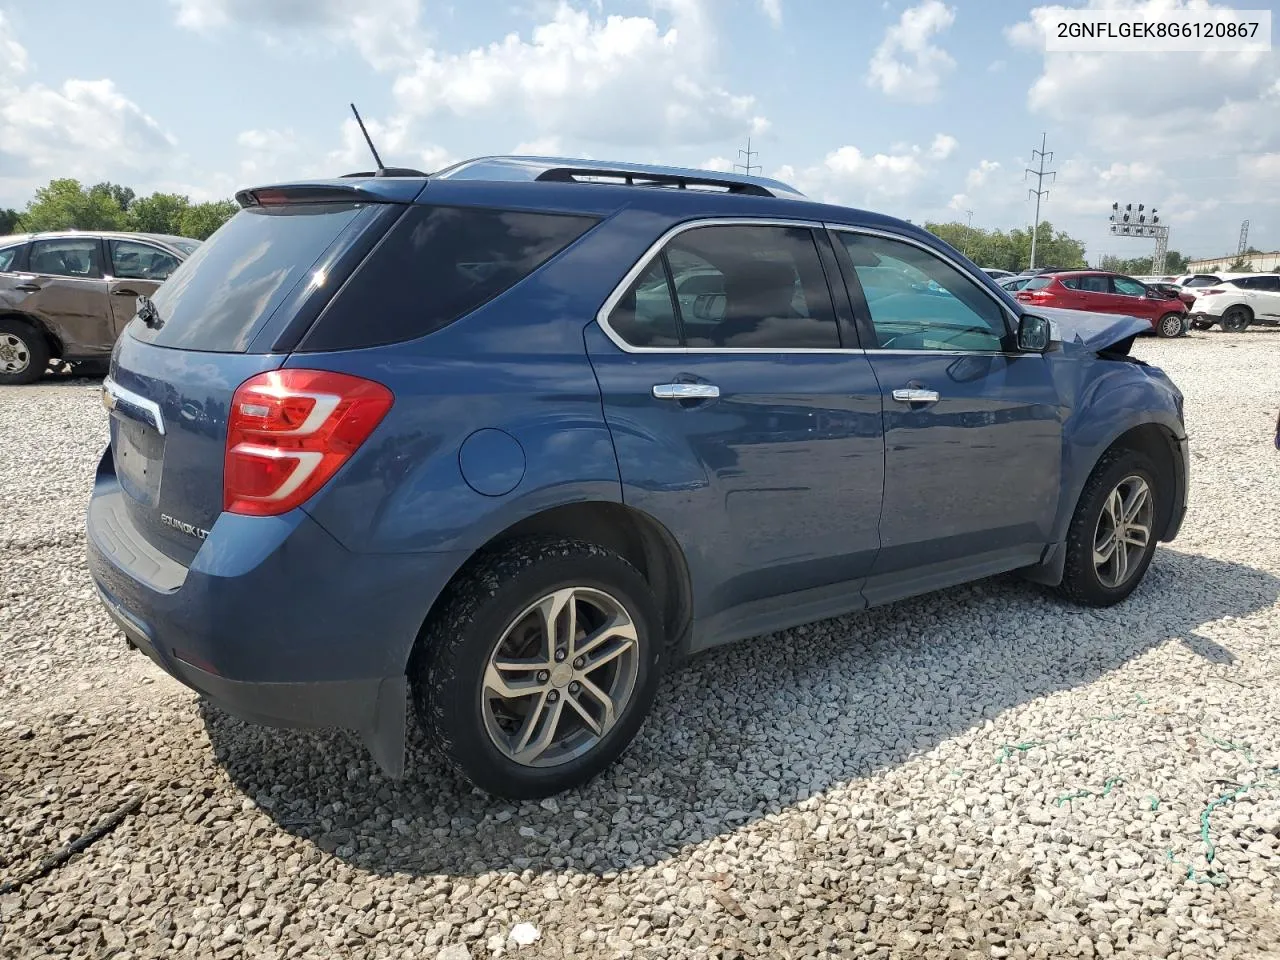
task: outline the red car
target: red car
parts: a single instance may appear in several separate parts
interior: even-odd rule
[[[1180,298],[1167,296],[1130,277],[1101,271],[1070,271],[1037,276],[1014,295],[1018,300],[1028,304],[1131,316],[1148,320],[1154,332],[1163,338],[1183,336],[1188,330],[1187,306]]]

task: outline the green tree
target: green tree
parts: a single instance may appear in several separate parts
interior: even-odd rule
[[[179,231],[182,235],[202,240],[206,239],[239,210],[238,204],[232,200],[220,200],[191,205],[181,214]]]
[[[945,224],[927,223],[924,228],[958,249],[966,251],[969,258],[983,267],[1016,271],[1028,268],[1030,257],[1031,233],[1029,229],[1016,229],[1008,232],[968,227],[964,224],[954,222]],[[1079,267],[1085,265],[1084,245],[1063,231],[1055,231],[1050,223],[1042,221],[1037,238],[1037,266]]]
[[[126,225],[126,217],[116,198],[109,190],[97,189],[85,190],[77,179],[53,179],[49,184],[37,190],[22,218],[24,227],[28,231],[79,229],[123,229]]]
[[[109,182],[102,182],[90,188],[90,193],[104,193],[110,196],[115,200],[121,211],[128,212],[136,194],[132,188]]]
[[[128,212],[131,229],[143,232],[163,234],[181,234],[183,225],[181,220],[191,207],[188,197],[176,194],[155,193],[132,201]]]
[[[3,236],[23,232],[22,221],[22,216],[17,210],[9,208],[0,208],[0,236]]]
[[[1242,256],[1236,258],[1232,263],[1228,265],[1226,272],[1241,273],[1249,273],[1253,272],[1252,263]]]

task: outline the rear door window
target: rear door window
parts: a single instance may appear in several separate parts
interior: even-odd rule
[[[32,242],[29,258],[29,268],[32,273],[51,276],[67,277],[79,279],[101,279],[102,273],[100,241],[95,237],[75,237],[41,240]]]
[[[324,284],[327,278],[312,275],[312,269],[324,252],[349,230],[358,230],[373,213],[369,203],[303,203],[244,208],[207,240],[167,279],[152,298],[159,322],[148,326],[135,321],[130,328],[131,336],[160,346],[212,352],[243,352],[297,284]]]
[[[299,349],[310,351],[342,350],[399,342],[426,336],[467,314],[524,279],[587,231],[598,220],[586,216],[522,212],[491,209],[415,205],[406,212],[321,316]]]
[[[1087,275],[1077,278],[1079,286],[1075,288],[1085,292],[1098,293],[1112,293],[1112,289],[1110,280],[1107,276],[1099,275]]]
[[[138,279],[162,281],[169,277],[177,268],[180,262],[176,256],[152,245],[126,240],[109,239],[108,243],[112,265],[113,276],[118,279]]]

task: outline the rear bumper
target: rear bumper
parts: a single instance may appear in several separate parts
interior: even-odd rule
[[[272,519],[223,515],[214,525],[189,568],[146,548],[119,500],[125,496],[112,474],[100,474],[90,504],[87,521],[88,565],[105,607],[130,641],[169,674],[234,715],[253,722],[282,727],[341,727],[358,731],[381,766],[394,776],[402,772],[407,686],[405,672],[412,645],[430,606],[461,561],[455,554],[367,555],[347,552],[302,510]]]

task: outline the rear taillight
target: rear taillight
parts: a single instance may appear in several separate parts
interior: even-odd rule
[[[1220,288],[1214,288],[1197,292],[1197,296],[1219,295],[1225,293],[1226,291]]]
[[[287,369],[262,373],[242,383],[234,393],[229,416],[224,472],[224,510],[247,515],[278,515],[297,507],[319,490],[370,435],[395,402],[392,392],[380,383],[345,374],[319,370]]]

